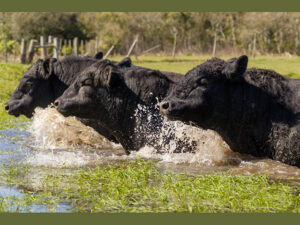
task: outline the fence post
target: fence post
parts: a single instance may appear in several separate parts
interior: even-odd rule
[[[256,32],[254,32],[253,44],[253,48],[252,55],[253,59],[255,59],[256,53]]]
[[[47,57],[47,52],[46,41],[44,36],[40,36],[40,40],[41,52],[41,57],[42,59],[46,59]]]
[[[80,55],[83,56],[84,52],[84,42],[85,41],[81,40],[80,45]]]
[[[59,51],[59,55],[61,55],[61,52],[63,44],[63,39],[62,38],[58,38],[59,40],[59,47],[60,47]]]
[[[20,60],[21,64],[25,64],[26,62],[26,43],[25,39],[22,38],[21,41],[21,45],[20,56]]]
[[[92,47],[93,42],[91,41],[89,41],[88,44],[88,54],[91,54],[92,56],[93,52],[93,45]],[[94,53],[94,55],[95,55],[95,54]]]
[[[174,35],[174,40],[173,45],[172,56],[174,59],[176,52],[177,38],[177,30],[175,30]]]
[[[74,53],[73,51],[74,55],[78,56],[76,55],[78,55],[78,39],[76,36],[73,40],[73,47]]]
[[[54,58],[59,59],[60,51],[60,41],[56,36],[53,40],[54,46]]]
[[[48,42],[49,44],[53,42],[53,38],[50,34],[48,37]]]
[[[27,61],[29,63],[33,62],[32,61],[34,56],[35,50],[35,44],[37,41],[33,39],[30,41],[28,52]]]
[[[131,54],[135,46],[138,41],[138,35],[133,42],[127,54],[127,56],[128,58]]]
[[[94,56],[97,52],[98,54],[98,37],[96,37],[95,42],[95,49]]]
[[[103,58],[103,59],[107,59],[105,58],[111,53],[115,46],[113,44],[110,49],[108,51]]]

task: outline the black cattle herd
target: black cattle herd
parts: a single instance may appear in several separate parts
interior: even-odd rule
[[[161,133],[164,117],[170,120],[179,120],[189,125],[214,130],[219,133],[233,151],[248,154],[259,157],[267,157],[291,165],[300,167],[300,79],[290,79],[271,70],[252,68],[247,68],[249,58],[245,55],[225,61],[218,58],[212,58],[190,70],[185,75],[146,68],[133,65],[128,57],[119,62],[102,59],[102,53],[98,53],[93,57],[84,57],[70,56],[60,60],[52,58],[35,62],[23,75],[18,86],[5,106],[5,110],[10,114],[16,116],[23,114],[28,117],[32,117],[35,107],[45,108],[52,103],[63,116],[75,116],[84,124],[93,128],[102,135],[111,141],[121,144],[128,154],[132,151],[137,151],[146,144],[152,146],[159,152],[163,152],[164,144],[169,143],[172,136],[165,135],[163,143],[155,140]],[[193,151],[192,145],[176,141],[176,152]],[[144,109],[137,120],[136,115],[137,109]]]

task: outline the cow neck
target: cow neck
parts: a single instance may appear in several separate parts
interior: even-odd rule
[[[139,99],[134,93],[128,93],[126,97],[125,96],[126,101],[123,101],[122,107],[122,115],[119,121],[118,122],[120,126],[119,132],[123,133],[118,135],[122,138],[122,140],[118,140],[123,146],[127,146],[128,149],[134,151],[138,150],[142,147],[144,143],[143,139],[145,139],[139,134],[137,135],[135,131],[136,125],[137,127],[136,120],[136,116],[135,116],[138,106],[145,106],[144,102]]]
[[[68,87],[69,86],[62,81],[60,79],[57,75],[53,75],[51,78],[51,90],[52,88],[51,92],[52,92],[54,96],[54,100],[61,96]]]
[[[229,96],[234,96],[229,99],[226,114],[221,120],[214,118],[215,130],[220,133],[220,134],[233,150],[244,153],[249,153],[258,156],[264,155],[266,150],[261,148],[261,146],[271,149],[273,146],[267,146],[263,143],[269,143],[269,139],[273,136],[271,128],[275,123],[284,123],[289,124],[289,120],[292,116],[291,112],[273,100],[269,94],[254,86],[244,81],[243,85],[236,86],[230,89],[231,93]]]

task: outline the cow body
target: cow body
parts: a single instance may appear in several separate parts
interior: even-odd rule
[[[72,115],[94,119],[98,119],[101,124],[112,133],[128,153],[131,151],[136,151],[147,144],[157,147],[155,141],[155,134],[158,135],[162,125],[162,118],[156,105],[156,103],[165,97],[175,85],[175,80],[181,78],[182,74],[170,73],[166,76],[162,72],[138,67],[121,70],[115,66],[108,60],[103,60],[87,68],[59,99],[56,103],[57,108],[64,116]],[[137,118],[137,111],[138,107],[143,111]],[[169,75],[173,80],[169,79]]]
[[[273,71],[269,70],[252,68],[247,70],[248,57],[242,55],[239,59],[234,58],[227,61],[215,58],[211,59],[188,72],[178,85],[172,92],[160,105],[161,113],[171,119],[184,121],[206,129],[211,129],[217,131],[229,145],[232,150],[239,152],[261,157],[268,157],[292,165],[300,167],[300,81],[287,78]]]

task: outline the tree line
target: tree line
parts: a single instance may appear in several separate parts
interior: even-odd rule
[[[225,53],[268,54],[281,54],[287,52],[291,54],[300,54],[299,31],[300,13],[284,12],[173,12],[92,12],[74,13],[40,12],[36,13],[22,12],[1,12],[0,17],[0,42],[4,40],[38,39],[42,35],[50,35],[65,39],[72,39],[76,37],[82,40],[91,40],[97,38],[99,49],[106,51],[114,44],[114,52],[120,54],[126,54],[134,39],[139,39],[135,51],[144,51],[158,45],[155,52],[192,53],[202,53],[206,54]],[[13,42],[6,42],[12,45]],[[0,43],[0,52],[2,48]]]

